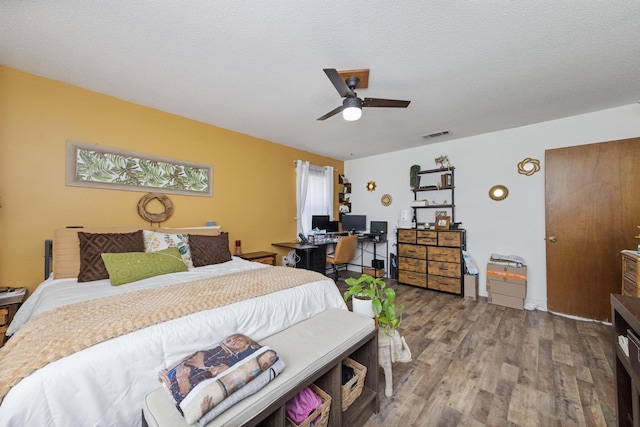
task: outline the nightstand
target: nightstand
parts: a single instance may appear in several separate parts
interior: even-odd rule
[[[4,345],[6,337],[4,336],[7,329],[23,300],[26,294],[26,288],[0,288],[0,348]]]
[[[243,259],[251,261],[276,266],[276,253],[263,251],[258,252],[244,253],[238,256]]]

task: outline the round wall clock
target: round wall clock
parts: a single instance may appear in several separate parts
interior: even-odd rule
[[[392,196],[388,194],[384,194],[381,198],[381,203],[383,206],[387,206],[391,205],[392,201]]]

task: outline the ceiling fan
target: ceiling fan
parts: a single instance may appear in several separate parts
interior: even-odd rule
[[[411,101],[371,98],[364,98],[364,100],[358,98],[355,91],[358,87],[361,81],[361,76],[368,83],[368,69],[358,70],[351,70],[339,72],[335,69],[323,69],[323,70],[338,92],[340,96],[344,98],[343,105],[338,107],[317,119],[318,120],[324,120],[342,112],[344,120],[351,121],[357,120],[362,116],[362,107],[406,108]],[[366,84],[360,88],[367,88]]]

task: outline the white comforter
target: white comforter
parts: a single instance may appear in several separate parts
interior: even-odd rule
[[[0,406],[0,426],[140,426],[142,402],[145,395],[161,385],[156,377],[159,371],[179,359],[199,349],[207,348],[233,333],[243,333],[258,341],[304,319],[332,307],[347,308],[334,282],[329,279],[315,282],[223,307],[194,314],[137,331],[96,345],[49,364],[35,372],[12,388]],[[111,286],[108,280],[80,283],[73,279],[48,280],[41,284],[20,309],[10,327],[9,332],[13,333],[30,318],[39,313],[60,306],[88,299],[152,287],[161,286],[249,269],[270,267],[233,257],[232,261],[214,266],[201,267],[191,271],[160,276],[117,287]]]

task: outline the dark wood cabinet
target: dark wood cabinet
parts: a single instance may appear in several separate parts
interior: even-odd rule
[[[640,426],[640,362],[632,364],[632,358],[638,359],[638,349],[628,337],[632,334],[640,338],[640,298],[613,294],[610,297],[613,328],[613,340],[615,359],[615,368],[614,372],[616,391],[616,413],[619,426]],[[628,339],[628,344],[623,343]]]

